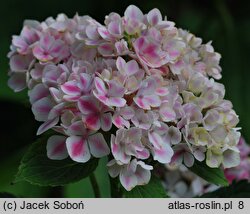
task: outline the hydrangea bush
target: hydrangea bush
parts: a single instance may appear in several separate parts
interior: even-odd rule
[[[41,124],[37,132],[38,136],[51,129],[55,132],[47,139],[47,155],[50,159],[60,161],[67,158],[79,163],[87,163],[94,158],[110,157],[107,166],[109,175],[114,178],[118,176],[121,184],[128,192],[136,186],[149,183],[152,173],[159,163],[173,167],[181,165],[192,167],[196,161],[204,163],[211,168],[231,168],[240,164],[240,151],[237,146],[240,137],[239,128],[235,128],[239,121],[230,101],[224,99],[225,93],[224,85],[216,81],[221,79],[220,54],[214,51],[211,42],[203,43],[201,38],[196,37],[188,31],[176,27],[174,22],[169,21],[163,17],[158,9],[154,9],[145,14],[134,5],[130,5],[125,11],[124,16],[114,13],[107,15],[103,24],[88,16],[81,16],[77,14],[72,19],[61,13],[56,19],[50,17],[43,22],[26,20],[20,35],[13,36],[11,50],[8,55],[10,60],[9,85],[16,93],[28,87],[28,94],[34,116]]]

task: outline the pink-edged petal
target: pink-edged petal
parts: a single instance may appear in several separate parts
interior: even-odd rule
[[[171,161],[172,157],[174,154],[173,149],[169,146],[171,145],[165,144],[159,149],[154,149],[153,153],[154,159],[155,160],[159,161],[159,162],[164,164],[172,162]]]
[[[99,111],[98,107],[99,107],[98,101],[94,98],[96,97],[90,96],[84,96],[80,98],[78,102],[78,107],[80,111],[84,114],[89,114],[98,113]]]
[[[125,71],[128,76],[133,75],[139,71],[139,67],[137,62],[134,60],[130,60],[132,61],[127,62],[125,66]]]
[[[109,106],[122,107],[126,105],[126,100],[124,98],[116,97],[110,97],[109,99],[108,97],[107,104]]]
[[[38,100],[44,97],[47,97],[49,95],[49,91],[48,88],[47,88],[41,83],[39,84],[38,84],[32,89],[28,92],[30,103],[32,104]]]
[[[66,94],[68,95],[72,95],[74,96],[80,94],[81,92],[80,88],[78,87],[76,82],[74,81],[69,81],[65,83],[61,86],[62,91]]]
[[[49,138],[47,142],[47,154],[48,158],[49,158],[53,160],[62,160],[68,157],[68,154],[65,142],[66,141],[66,137],[58,135],[54,135]]]
[[[49,113],[52,108],[53,108],[53,104],[51,100],[47,97],[45,97],[35,102],[32,106],[32,111],[34,115],[36,120],[39,121],[46,121],[48,118]]]
[[[49,120],[45,122],[38,128],[37,135],[39,135],[52,128],[55,126],[56,126],[59,121],[59,117],[56,117],[56,118]]]
[[[126,167],[124,167],[121,172],[119,178],[121,183],[124,188],[128,191],[132,190],[137,184],[137,179],[136,175],[132,173],[129,171],[127,171]]]
[[[89,150],[87,143],[87,141],[81,137],[77,136],[72,136],[67,138],[66,143],[67,150],[71,159],[77,162],[85,163],[86,162],[90,159],[91,156]]]
[[[102,80],[98,77],[96,77],[94,81],[95,82],[95,86],[98,92],[98,93],[103,95],[107,94],[107,90],[103,81],[104,80]]]
[[[110,113],[106,113],[102,115],[101,120],[101,127],[103,131],[109,131],[111,129],[112,125],[112,114]]]
[[[8,81],[8,86],[13,90],[16,92],[17,92],[21,91],[27,87],[26,76],[26,74],[24,73],[12,73]]]
[[[149,12],[147,15],[147,19],[149,24],[153,26],[157,25],[158,23],[162,21],[162,16],[159,10],[155,8],[156,9],[153,9],[150,11]]]
[[[99,158],[103,157],[109,154],[110,152],[110,150],[102,134],[100,133],[96,133],[96,134],[89,136],[88,141],[89,146],[90,150],[91,153],[94,157]]]

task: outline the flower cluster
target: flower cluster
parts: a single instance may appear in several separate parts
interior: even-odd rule
[[[189,170],[184,166],[174,167],[166,166],[165,170],[158,170],[159,175],[162,179],[163,184],[167,190],[169,196],[174,197],[195,197],[199,195],[213,191],[220,187],[213,184],[210,184]],[[243,137],[241,137],[237,146],[240,151],[241,160],[239,165],[235,167],[225,169],[224,171],[226,178],[230,184],[234,181],[246,180],[250,181],[250,147],[245,141]]]
[[[188,167],[192,166],[195,160],[204,161],[211,167],[218,167],[222,165],[226,168],[234,167],[239,164],[240,157],[237,145],[240,135],[236,126],[239,121],[230,101],[224,99],[225,91],[224,86],[213,79],[221,79],[220,54],[216,53],[210,43],[202,44],[202,40],[187,31],[176,28],[174,23],[163,17],[158,9],[154,9],[145,14],[135,6],[131,5],[126,10],[123,17],[116,13],[112,13],[105,17],[104,25],[90,17],[76,15],[71,19],[63,14],[58,15],[57,19],[49,18],[42,22],[27,20],[19,36],[13,36],[11,50],[8,55],[10,59],[9,86],[16,92],[20,91],[27,87],[32,110],[36,120],[43,122],[36,133],[40,135],[51,128],[58,133],[50,137],[47,144],[47,153],[49,158],[59,160],[69,157],[75,161],[85,163],[92,157],[99,158],[109,155],[113,158],[108,164],[109,172],[112,177],[119,176],[121,182],[127,191],[138,185],[147,184],[150,179],[153,160],[163,164],[175,165],[184,163]],[[107,143],[104,137],[109,136],[111,140]]]

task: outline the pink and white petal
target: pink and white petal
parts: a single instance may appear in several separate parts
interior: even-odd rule
[[[125,73],[129,76],[133,75],[139,71],[139,67],[137,62],[134,60],[130,60],[132,61],[127,62],[125,66]]]
[[[112,115],[109,111],[109,113],[106,113],[101,116],[101,129],[104,131],[109,131],[111,129],[112,125]]]
[[[112,80],[108,82],[109,88],[108,92],[108,96],[113,97],[122,97],[124,95],[125,91],[125,88],[120,84],[116,82],[118,81]]]
[[[116,61],[116,66],[119,71],[123,73],[125,68],[126,62],[123,58],[119,56]]]
[[[159,96],[155,95],[148,95],[144,97],[144,102],[147,102],[150,106],[155,107],[159,107],[161,104],[161,98],[160,100]]]
[[[67,150],[71,159],[77,162],[79,162],[83,163],[87,162],[90,158],[91,157],[87,142],[86,140],[81,137],[77,136],[71,136],[67,138],[66,143]]]
[[[79,99],[78,103],[78,107],[80,111],[84,114],[89,114],[98,113],[99,111],[98,107],[99,107],[98,101],[97,101],[95,97],[91,96],[83,96]]]
[[[27,87],[26,77],[26,73],[12,73],[8,81],[8,86],[13,90],[16,92],[20,92],[21,91]]]
[[[121,109],[121,115],[124,119],[129,120],[133,117],[134,117],[135,113],[133,109],[134,108],[128,107],[130,106],[125,106],[125,107]]]
[[[53,57],[43,51],[45,50],[40,47],[41,46],[36,45],[33,49],[33,53],[35,57],[39,60],[43,62],[45,62],[49,61],[53,59]]]
[[[109,23],[108,26],[108,31],[113,35],[117,37],[120,37],[121,39],[122,35],[121,35],[123,30],[122,27],[121,22],[117,21],[113,21]]]
[[[159,113],[160,111],[160,115],[163,121],[166,122],[174,121],[176,118],[176,114],[174,110],[169,106],[163,106],[165,107],[161,107]]]
[[[155,132],[149,131],[148,136],[149,141],[151,142],[154,147],[154,148],[159,149],[161,148],[164,143],[162,138],[159,134]]]
[[[45,33],[47,34],[42,35],[40,40],[40,44],[43,49],[47,51],[49,50],[51,46],[54,42],[55,40],[53,36],[49,35],[49,33]]]
[[[57,125],[57,124],[59,121],[59,117],[56,117],[52,119],[45,122],[38,128],[37,135],[39,135],[43,133]]]
[[[109,154],[110,152],[110,150],[102,134],[100,133],[96,133],[96,134],[89,136],[88,141],[89,146],[90,150],[91,153],[94,157],[99,158],[103,157]]]
[[[138,164],[137,169],[135,174],[137,178],[137,185],[145,185],[149,183],[151,177],[151,173],[150,171],[145,169]]]
[[[98,27],[97,32],[98,30],[99,35],[104,39],[108,41],[112,40],[113,37],[111,35],[108,31],[106,27],[100,26],[102,27]]]
[[[66,137],[64,136],[58,135],[54,135],[49,138],[47,142],[47,154],[48,158],[49,158],[53,160],[62,160],[68,157],[68,154],[65,142],[66,142]]]
[[[12,71],[16,71],[23,72],[27,70],[28,69],[31,62],[33,58],[31,56],[27,55],[13,55],[10,59],[10,68]]]
[[[234,150],[226,150],[223,154],[223,164],[224,168],[230,168],[238,166],[240,163],[240,153],[238,152],[232,151]]]
[[[184,163],[187,167],[189,167],[193,166],[194,162],[194,157],[191,153],[187,152],[185,152],[183,157]]]
[[[32,79],[36,80],[40,80],[42,78],[44,66],[38,63],[36,63],[34,67],[30,72],[30,74],[32,78]]]
[[[86,92],[89,90],[90,90],[90,88],[92,84],[92,78],[89,74],[85,73],[81,73],[79,74],[80,76],[80,86],[83,91]]]
[[[106,94],[99,94],[95,91],[93,91],[94,96],[101,102],[106,105],[107,105],[108,97],[107,98]]]
[[[52,102],[48,97],[45,97],[35,102],[32,106],[32,111],[34,115],[36,120],[39,121],[46,121],[48,118],[49,113],[53,107],[53,103]]]
[[[52,97],[56,103],[60,103],[62,101],[63,97],[63,95],[61,91],[56,88],[52,87],[50,87],[49,90]]]
[[[113,178],[117,177],[120,173],[122,166],[118,165],[115,159],[112,160],[107,163],[108,171],[109,175]]]
[[[156,160],[163,164],[170,163],[172,158],[174,154],[173,149],[169,146],[171,145],[166,144],[159,149],[157,149],[155,148],[153,152],[154,160]]]
[[[37,84],[34,88],[29,91],[28,92],[30,103],[32,104],[38,100],[44,97],[47,97],[49,95],[49,91],[48,88],[47,88],[41,83],[39,84]]]
[[[159,87],[161,88],[157,88],[155,92],[157,94],[155,95],[161,96],[165,96],[169,94],[169,92],[168,88],[164,87]]]
[[[50,52],[53,57],[58,57],[63,51],[65,45],[63,41],[61,40],[56,40],[53,44],[51,48],[50,47]]]
[[[134,5],[129,5],[131,6],[128,6],[124,13],[125,18],[128,19],[132,19],[140,21],[143,21],[144,16],[142,12],[139,8]]]
[[[119,178],[122,185],[127,191],[131,191],[138,183],[137,182],[137,178],[135,174],[131,174],[131,172],[127,172],[127,170],[125,166],[121,171],[120,174]]]
[[[109,106],[120,107],[122,107],[126,105],[126,100],[124,98],[116,97],[111,97],[109,98],[108,99],[106,104]]]
[[[150,11],[149,12],[147,15],[147,19],[149,24],[153,26],[157,25],[158,23],[162,21],[162,16],[159,10],[155,8],[156,9],[153,9]]]
[[[138,97],[134,97],[133,99],[136,104],[141,108],[146,110],[150,110],[151,108],[149,104],[144,98]]]
[[[146,149],[141,150],[143,151],[137,151],[137,156],[135,156],[139,159],[144,159],[142,160],[149,158],[150,154],[150,152]]]
[[[100,116],[96,114],[89,114],[85,116],[84,119],[85,124],[88,129],[95,130],[99,130],[101,126]]]
[[[194,151],[193,154],[196,160],[197,160],[201,162],[204,160],[205,160],[205,156],[204,152],[199,149],[198,149]]]
[[[81,96],[80,94],[78,95],[63,95],[63,100],[69,102],[77,102]]]
[[[74,95],[72,96],[78,95],[82,92],[81,91],[79,87],[78,87],[76,82],[72,80],[73,81],[69,81],[65,83],[61,86],[61,90],[66,94],[69,95]]]
[[[68,127],[67,133],[70,135],[83,135],[86,131],[84,127],[84,125],[82,121],[77,121],[73,123]]]
[[[107,90],[105,86],[104,81],[98,77],[95,77],[94,83],[95,81],[95,86],[98,92],[98,94],[106,95],[107,94]]]
[[[98,47],[98,51],[101,55],[106,56],[111,56],[114,52],[114,45],[110,43],[102,43],[104,44],[100,44]]]
[[[66,103],[62,102],[58,104],[53,107],[49,113],[48,118],[50,120],[56,118],[54,117],[59,117],[62,113],[65,107]]]

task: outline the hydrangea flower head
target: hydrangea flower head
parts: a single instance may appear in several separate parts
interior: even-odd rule
[[[50,159],[61,160],[69,157],[74,161],[84,163],[93,158],[99,158],[109,155],[112,159],[108,164],[109,173],[113,177],[119,176],[121,183],[127,191],[138,185],[143,185],[149,182],[155,161],[170,166],[183,164],[189,167],[193,165],[194,161],[205,161],[208,166],[229,168],[237,166],[240,162],[240,151],[237,146],[241,134],[236,126],[239,121],[230,101],[224,100],[225,90],[224,86],[215,80],[221,79],[220,54],[215,52],[210,42],[204,45],[201,39],[186,31],[175,27],[175,23],[163,18],[159,10],[154,9],[145,14],[136,6],[130,5],[121,17],[118,13],[110,13],[102,24],[90,17],[75,15],[72,19],[61,13],[56,19],[50,17],[43,22],[31,21],[26,21],[20,35],[13,37],[10,53],[7,55],[10,59],[9,86],[16,92],[27,88],[33,113],[36,120],[42,122],[36,134],[40,134],[51,129],[57,132],[47,140],[47,154]],[[110,142],[105,141],[110,138]]]

